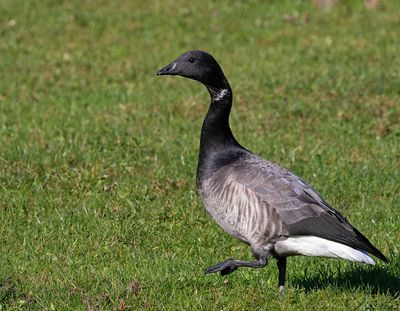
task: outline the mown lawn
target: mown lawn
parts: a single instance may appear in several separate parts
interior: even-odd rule
[[[0,309],[25,310],[143,310],[385,310],[398,309],[400,304],[400,23],[400,4],[397,0],[382,1],[377,9],[368,10],[358,1],[343,1],[330,10],[318,9],[307,1],[72,1],[21,1],[1,0],[0,8]],[[231,121],[233,131],[242,144],[257,153],[292,170],[310,183],[335,207],[344,213],[391,261],[388,265],[378,262],[374,268],[332,259],[289,258],[286,296],[279,297],[277,289],[277,270],[274,260],[263,270],[242,269],[226,277],[203,274],[203,268],[230,257],[250,259],[251,250],[222,231],[205,212],[195,190],[194,182],[200,127],[208,105],[208,94],[202,86],[191,81],[172,77],[156,77],[156,71],[183,52],[195,48],[208,50],[219,60],[234,90],[235,100]]]

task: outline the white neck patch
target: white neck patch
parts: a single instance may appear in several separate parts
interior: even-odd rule
[[[228,94],[229,94],[229,90],[227,89],[219,89],[209,88],[209,90],[212,95],[213,102],[214,101],[218,101],[222,99]]]

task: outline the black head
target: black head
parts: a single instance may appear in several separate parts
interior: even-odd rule
[[[209,53],[199,50],[192,50],[184,53],[175,60],[157,72],[157,75],[178,75],[198,81],[209,87],[224,88],[228,87],[229,85],[223,73],[221,68],[215,59]]]

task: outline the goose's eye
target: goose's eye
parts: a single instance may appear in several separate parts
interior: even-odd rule
[[[189,58],[188,62],[189,61],[191,63],[192,63],[196,60],[193,58]]]

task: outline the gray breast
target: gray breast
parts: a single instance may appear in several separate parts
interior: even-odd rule
[[[271,239],[280,236],[282,232],[282,221],[279,214],[268,203],[262,196],[247,185],[251,181],[258,178],[259,173],[250,169],[244,170],[240,168],[244,163],[238,162],[221,168],[216,171],[207,179],[202,181],[199,185],[199,192],[201,197],[208,212],[223,229],[235,237],[245,242],[254,246],[268,244]]]

